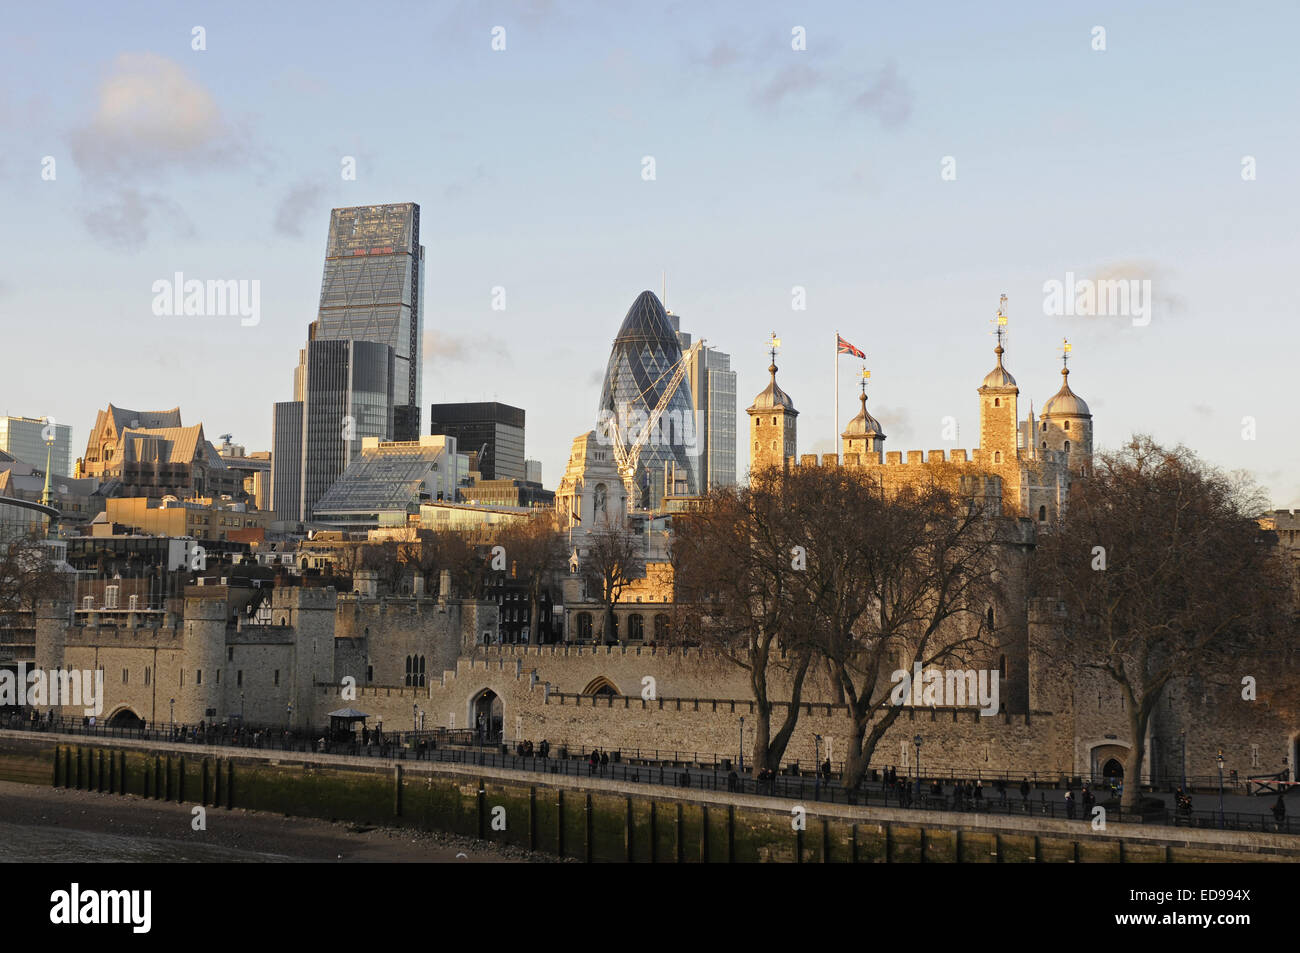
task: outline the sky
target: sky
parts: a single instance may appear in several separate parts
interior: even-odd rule
[[[420,205],[426,264],[423,415],[431,402],[499,400],[527,410],[527,452],[554,488],[574,437],[593,428],[608,350],[628,307],[643,289],[666,293],[685,330],[732,356],[740,414],[767,382],[767,337],[782,338],[778,379],[799,410],[799,453],[832,450],[836,331],[868,355],[870,408],[888,433],[887,450],[974,448],[978,439],[977,387],[993,365],[993,320],[1001,293],[1009,296],[1006,365],[1037,409],[1059,388],[1061,339],[1072,342],[1070,385],[1092,408],[1097,448],[1115,448],[1136,432],[1188,446],[1217,467],[1250,470],[1277,506],[1300,507],[1300,441],[1293,439],[1292,380],[1283,357],[1298,345],[1296,293],[1300,75],[1293,56],[1300,11],[1294,4],[1102,3],[606,3],[534,2],[394,3],[29,3],[9,9],[0,48],[0,413],[52,417],[73,427],[73,456],[81,455],[96,413],[110,402],[140,411],[180,406],[183,419],[256,450],[270,449],[272,403],[292,398],[292,371],[318,302],[330,208],[413,201]],[[155,315],[153,284],[179,272],[188,279],[258,281],[259,317]],[[1045,289],[1068,278],[1128,280],[1151,292],[1149,313],[1057,314]],[[840,428],[855,414],[858,360],[840,358]],[[749,466],[742,429],[738,469]]]

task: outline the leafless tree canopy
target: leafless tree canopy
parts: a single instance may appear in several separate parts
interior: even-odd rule
[[[29,535],[0,546],[0,624],[4,624],[14,613],[33,611],[39,601],[71,596],[70,574],[59,572],[51,558],[49,549],[42,544],[40,535]]]
[[[601,638],[608,643],[616,641],[613,607],[629,583],[642,569],[641,549],[637,537],[625,523],[612,521],[602,525],[587,537],[587,550],[580,566],[588,594],[595,594],[603,606]]]
[[[1100,455],[1090,479],[1074,483],[1065,516],[1039,541],[1034,582],[1040,595],[1058,599],[1064,612],[1066,647],[1082,665],[1099,667],[1113,678],[1124,694],[1133,744],[1125,767],[1126,777],[1140,777],[1149,717],[1171,679],[1206,673],[1208,667],[1262,647],[1294,618],[1281,558],[1256,521],[1265,507],[1253,484],[1211,468],[1184,447],[1164,448],[1146,437],[1136,437],[1119,452]],[[1125,808],[1137,807],[1139,785],[1125,786]]]

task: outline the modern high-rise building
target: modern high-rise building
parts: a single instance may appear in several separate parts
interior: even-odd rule
[[[601,439],[610,441],[609,428],[616,426],[630,445],[643,430],[649,415],[666,398],[664,410],[640,448],[631,507],[658,509],[665,494],[690,495],[700,493],[700,440],[689,378],[685,376],[669,395],[664,392],[683,356],[677,333],[657,295],[646,290],[637,297],[627,313],[613,343],[598,408],[596,430]]]
[[[529,482],[540,484],[542,483],[542,466],[541,461],[529,459],[525,461],[525,480]]]
[[[13,416],[0,416],[0,451],[4,451],[21,461],[32,465],[44,471],[48,452],[52,476],[71,476],[71,426],[64,424],[57,424],[44,418],[33,418]],[[46,433],[53,437],[52,451],[47,446]]]
[[[421,346],[423,325],[424,249],[419,243],[420,209],[416,203],[334,209],[331,213],[315,340],[356,340],[391,345],[395,356],[394,419],[393,440],[410,441],[419,439],[422,378]]]
[[[460,452],[477,454],[478,470],[484,480],[526,480],[524,449],[525,427],[525,410],[496,402],[463,402],[431,405],[430,434],[456,436]]]
[[[419,205],[405,204],[334,209],[331,214],[319,308],[295,370],[293,400],[274,405],[271,487],[272,509],[281,520],[311,521],[315,504],[347,468],[367,437],[388,441],[419,441],[423,319],[424,249],[419,243]]]
[[[698,470],[701,475],[701,492],[736,484],[736,373],[730,369],[730,356],[707,345],[696,352],[689,362],[687,378],[698,427]],[[680,330],[680,316],[668,310],[667,316],[676,334],[683,354],[691,348],[692,336]]]

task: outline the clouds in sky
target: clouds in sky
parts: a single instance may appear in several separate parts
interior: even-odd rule
[[[72,157],[93,194],[83,204],[83,223],[97,240],[126,251],[143,246],[155,225],[166,223],[181,235],[194,232],[180,205],[157,190],[169,172],[227,168],[240,162],[246,137],[238,134],[209,91],[174,60],[152,53],[123,53],[115,58],[98,87],[91,115],[69,135]]]

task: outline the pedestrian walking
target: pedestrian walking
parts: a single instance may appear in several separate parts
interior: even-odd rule
[[[1030,785],[1026,778],[1021,780],[1020,791],[1023,805],[1027,810],[1029,801],[1030,789]]]
[[[589,776],[594,776],[598,765],[599,765],[599,753],[594,747],[589,757]]]
[[[1272,812],[1279,831],[1281,830],[1286,818],[1286,808],[1284,802],[1283,797],[1280,793],[1272,808]]]
[[[1065,797],[1065,801],[1067,817],[1069,819],[1074,819],[1075,815],[1075,805],[1074,794],[1072,790],[1067,790]]]
[[[600,773],[602,777],[605,776],[609,763],[608,752],[602,752],[600,758]]]

